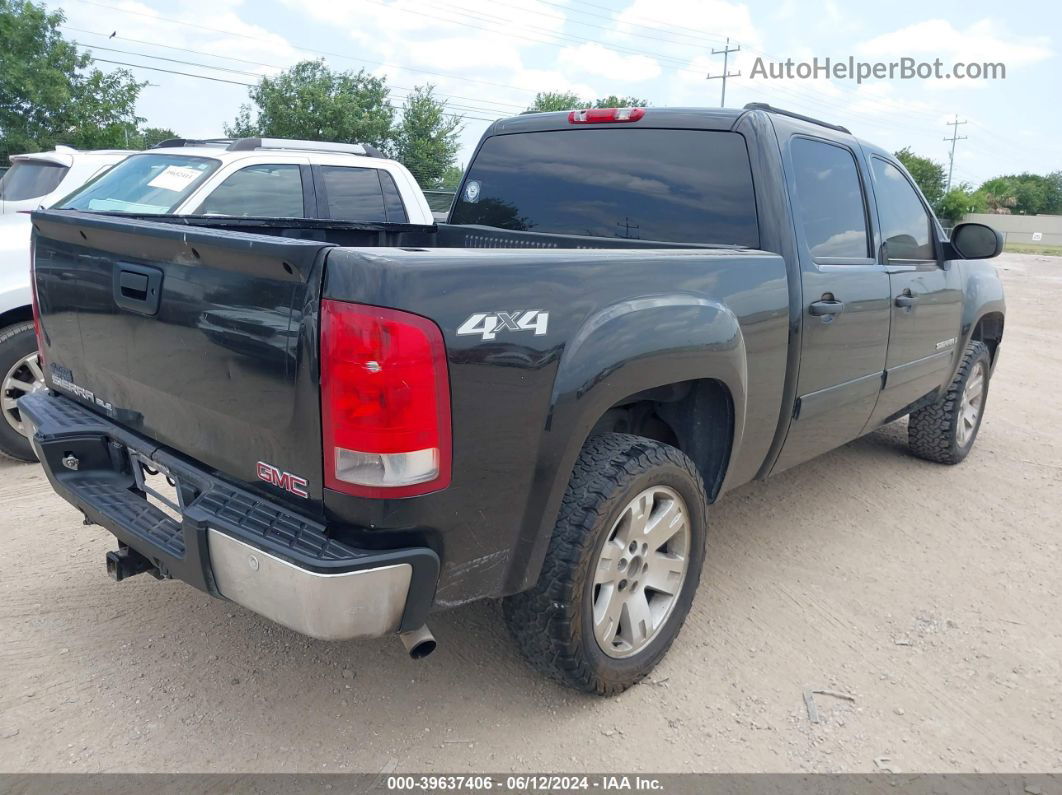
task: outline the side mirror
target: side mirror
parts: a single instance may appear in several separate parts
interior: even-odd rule
[[[961,259],[988,259],[996,257],[1002,252],[1004,240],[1002,234],[989,226],[978,223],[961,223],[953,228],[950,243],[956,258]]]

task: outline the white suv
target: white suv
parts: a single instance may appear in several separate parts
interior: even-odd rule
[[[414,177],[403,165],[383,157],[372,146],[258,138],[232,140],[172,140],[130,156],[91,183],[50,205],[57,209],[144,214],[211,215],[237,217],[306,218],[433,225],[432,212]],[[4,419],[0,421],[0,452],[21,460],[34,460],[15,401],[24,394],[43,387],[32,324],[29,266],[30,222],[26,214],[0,223],[0,402]]]
[[[10,156],[11,167],[5,171],[0,179],[0,216],[49,206],[51,202],[65,196],[134,152],[126,150],[110,150],[80,151],[64,146],[57,146],[54,151]]]
[[[386,159],[370,146],[259,138],[198,141],[174,139],[132,156],[101,179],[54,205],[58,208],[142,214],[211,215],[246,217],[315,218],[353,221],[428,224],[434,223],[428,203],[411,173],[399,163]]]

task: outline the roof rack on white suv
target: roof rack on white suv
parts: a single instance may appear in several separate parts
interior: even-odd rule
[[[373,157],[384,158],[383,154],[373,146],[365,143],[347,143],[321,142],[291,139],[251,137],[236,140],[228,146],[228,151],[267,150],[289,150],[352,154]]]
[[[164,139],[149,148],[153,149],[179,147],[189,147],[216,146],[226,148],[235,140],[230,138],[217,138],[201,139],[179,138]]]
[[[159,148],[201,146],[220,146],[229,151],[284,150],[336,153],[385,158],[381,152],[370,144],[360,143],[340,143],[278,138],[247,137],[236,139],[229,138],[195,139],[174,138],[165,140],[151,148]]]

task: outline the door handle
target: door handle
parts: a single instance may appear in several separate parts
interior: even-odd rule
[[[918,300],[915,296],[911,295],[909,291],[906,292],[896,297],[894,302],[896,307],[905,308],[912,308]]]
[[[832,300],[821,300],[813,302],[809,306],[809,313],[813,316],[821,317],[826,316],[837,315],[844,311],[844,303],[840,301],[831,299]]]

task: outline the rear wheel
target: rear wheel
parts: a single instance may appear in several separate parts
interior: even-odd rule
[[[0,407],[4,417],[0,424],[0,452],[20,461],[35,461],[36,457],[26,435],[26,429],[17,406],[17,399],[32,392],[44,389],[44,378],[39,362],[36,340],[32,323],[20,323],[0,330],[0,376],[2,380],[0,387]]]
[[[909,447],[916,456],[939,463],[956,464],[962,461],[972,449],[983,418],[990,377],[991,359],[987,345],[974,340],[967,347],[962,362],[951,383],[936,402],[911,413],[909,420]]]
[[[537,585],[530,591],[506,598],[503,606],[507,623],[519,647],[533,666],[570,687],[603,695],[617,694],[645,677],[662,658],[681,629],[697,588],[704,557],[707,507],[703,483],[693,463],[678,449],[641,437],[622,434],[603,434],[588,441],[573,472]]]

